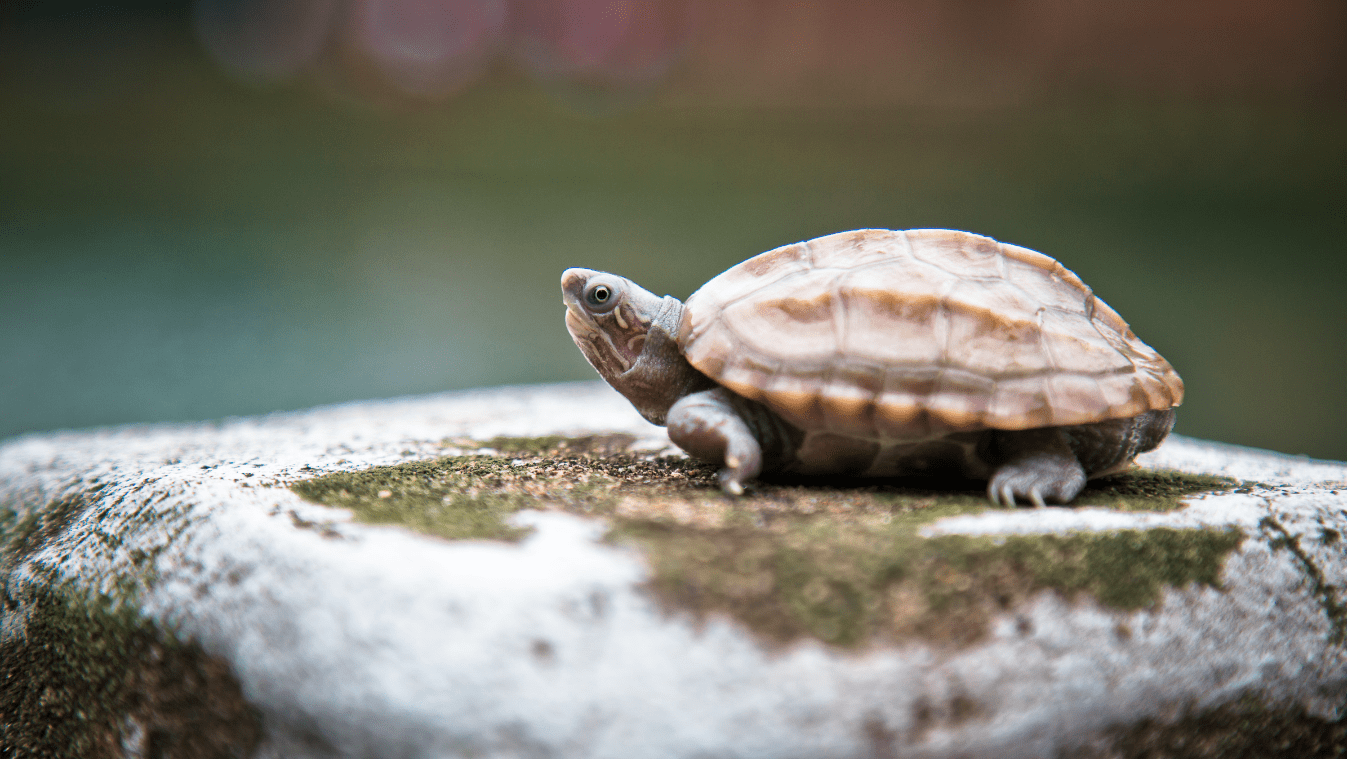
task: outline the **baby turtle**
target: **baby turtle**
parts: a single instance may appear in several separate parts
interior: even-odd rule
[[[667,426],[670,440],[697,458],[720,464],[719,480],[725,492],[741,494],[745,482],[764,472],[882,476],[949,474],[988,481],[988,497],[995,503],[1069,503],[1089,478],[1125,470],[1137,454],[1155,448],[1171,430],[1184,385],[1169,363],[1132,333],[1127,324],[1075,275],[1049,256],[974,234],[947,230],[856,230],[784,246],[744,261],[706,283],[684,303],[656,295],[619,276],[587,269],[569,268],[561,279],[568,331],[591,365],[651,422]]]

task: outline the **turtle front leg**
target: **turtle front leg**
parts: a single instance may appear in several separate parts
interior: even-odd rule
[[[669,437],[678,446],[696,458],[723,465],[718,477],[722,490],[733,495],[743,494],[745,482],[758,476],[766,468],[774,468],[788,452],[789,436],[783,422],[766,407],[738,396],[722,387],[686,395],[670,408],[666,421]]]
[[[987,497],[996,505],[1014,506],[1017,499],[1026,500],[1041,508],[1046,502],[1065,504],[1075,498],[1086,484],[1086,473],[1064,432],[1059,427],[1018,431],[995,431],[990,439],[989,452],[994,463],[994,470],[988,484]]]

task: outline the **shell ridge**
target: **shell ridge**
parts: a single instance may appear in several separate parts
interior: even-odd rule
[[[882,436],[900,439],[907,437],[921,437],[930,434],[928,413],[914,392],[901,392],[906,383],[901,375],[903,367],[891,365],[885,367],[881,380],[880,397],[888,402],[877,402],[877,428],[880,416],[887,417],[886,424],[890,431],[901,430],[897,435],[885,434],[885,430],[880,430]],[[907,397],[897,403],[892,398],[896,390]]]
[[[818,390],[815,394],[816,398],[815,404],[819,409],[824,422],[824,429],[832,433],[837,431],[832,415],[827,412],[827,394],[837,374],[837,362],[829,362],[821,377]]]
[[[1171,408],[1174,405],[1175,397],[1172,389],[1165,380],[1164,373],[1151,363],[1148,363],[1145,370],[1150,379],[1154,381],[1158,387],[1162,389],[1167,397]]]
[[[783,363],[773,358],[763,356],[760,352],[747,346],[740,344],[738,361],[727,361],[724,366],[721,377],[714,378],[719,382],[736,369],[743,372],[753,372],[752,367],[773,366],[772,371],[766,376],[775,377],[779,374]],[[750,383],[736,382],[739,387],[733,388],[737,393],[752,400],[761,400],[767,393],[770,382],[759,381]]]
[[[731,359],[724,362],[727,367],[743,362],[743,358],[750,355],[757,359],[757,350],[742,334],[732,321],[722,319],[718,321],[718,328],[726,331],[731,337],[738,354],[738,360]]]
[[[1044,316],[1048,308],[1040,304],[1040,306],[1035,314],[1037,329],[1037,334],[1040,350],[1047,356],[1048,362],[1048,367],[1044,372],[1059,371],[1059,362],[1054,350],[1052,350],[1051,343],[1047,338],[1048,334],[1044,324]]]
[[[938,298],[939,307],[932,316],[932,327],[936,341],[940,349],[939,354],[941,362],[947,359],[950,354],[949,340],[951,331],[950,317],[951,305],[951,297],[955,289],[962,283],[960,279],[956,277],[951,279],[942,285]]]
[[[776,362],[772,372],[768,375],[766,379],[762,384],[762,388],[772,388],[778,380],[784,368],[784,362]]]
[[[1137,360],[1140,355],[1133,345],[1128,341],[1115,333],[1112,335],[1100,330],[1095,320],[1089,319],[1088,323],[1113,351],[1128,362],[1128,366],[1119,368],[1111,372],[1089,372],[1091,376],[1134,374],[1133,383],[1139,382],[1142,369]],[[1056,362],[1055,354],[1052,359]]]
[[[918,406],[926,417],[928,428],[933,420],[939,419],[942,424],[944,419],[932,410],[933,399],[943,394],[941,389],[948,368],[944,365],[939,365],[931,384],[931,391],[917,401]]]
[[[893,258],[871,261],[846,269],[837,269],[848,275],[858,275],[870,269],[885,267],[894,265],[896,257]]]
[[[1140,374],[1141,368],[1138,364],[1137,358],[1144,358],[1125,338],[1123,343],[1128,350],[1122,351],[1117,351],[1133,366],[1133,372]]]
[[[762,290],[795,276],[808,274],[809,270],[799,271],[786,270],[774,278],[762,277],[764,281],[756,286],[725,301],[721,306],[722,310],[732,305],[757,294]],[[690,302],[705,286],[700,289],[688,298]]]
[[[998,315],[993,309],[975,304],[961,299],[951,299],[942,302],[942,306],[949,308],[951,312],[963,315],[991,318],[995,319]],[[997,321],[1020,325],[1030,325],[1029,319],[1014,319],[1002,318]]]
[[[954,309],[951,305],[951,298],[954,292],[962,283],[962,279],[955,275],[942,285],[938,298],[939,307],[932,317],[932,327],[935,334],[935,339],[940,348],[937,370],[931,386],[931,391],[918,400],[918,404],[928,417],[928,424],[937,419],[941,424],[946,424],[945,415],[933,408],[934,401],[944,395],[943,385],[949,367],[951,325],[950,312]]]
[[[796,243],[802,246],[804,255],[802,256],[807,263],[810,270],[817,268],[817,264],[814,247],[811,240],[806,240]]]
[[[1133,355],[1137,353],[1126,335],[1118,335],[1113,329],[1101,329],[1101,325],[1093,318],[1094,311],[1093,304],[1091,304],[1089,324],[1102,339],[1121,355],[1128,360],[1132,367],[1131,372],[1136,373],[1140,370]],[[1098,300],[1093,295],[1090,300]]]
[[[840,270],[830,279],[829,288],[832,324],[834,335],[833,354],[836,359],[844,359],[843,346],[847,346],[846,304],[842,294],[842,281],[847,278],[848,274],[845,270]]]
[[[903,241],[902,252],[906,259],[910,261],[915,259],[912,242],[909,235],[909,230],[902,230],[898,236]]]
[[[988,377],[998,380],[1020,380],[1059,374],[1086,377],[1111,377],[1128,374],[1137,374],[1137,369],[1133,366],[1123,366],[1118,368],[1095,371],[1069,370],[1062,370],[1053,368],[1035,369],[1020,371],[1004,371]],[[981,373],[977,368],[951,361],[938,362],[939,365],[962,371]]]
[[[1013,380],[1030,379],[1055,374],[1073,375],[1085,377],[1112,377],[1120,375],[1139,373],[1137,367],[1130,365],[1094,371],[1084,370],[1067,370],[1052,368],[1033,369],[1018,371],[1012,370],[1002,371],[994,375],[986,375],[976,367],[972,367],[957,361],[943,359],[935,362],[917,361],[896,361],[889,364],[887,370],[910,371],[923,368],[943,367],[959,371],[980,374],[996,380]],[[870,363],[862,363],[864,367]]]

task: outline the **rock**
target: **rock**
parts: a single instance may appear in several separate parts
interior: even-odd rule
[[[157,425],[24,436],[0,445],[0,529],[5,577],[0,645],[0,746],[70,756],[479,757],[764,757],[1337,756],[1347,745],[1347,556],[1347,466],[1176,437],[1141,460],[1148,470],[1096,483],[1073,508],[991,509],[974,489],[928,490],[869,484],[766,483],[740,502],[719,495],[708,468],[670,454],[667,438],[599,382],[461,392],[195,425]]]

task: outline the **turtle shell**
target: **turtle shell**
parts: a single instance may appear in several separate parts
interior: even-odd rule
[[[987,428],[1010,430],[1097,422],[1179,405],[1184,385],[1169,363],[1132,333],[1127,324],[1074,274],[1046,255],[978,235],[951,230],[856,230],[785,246],[748,259],[709,281],[687,300],[677,341],[692,366],[740,395],[763,402],[799,427],[873,439],[912,439]]]

